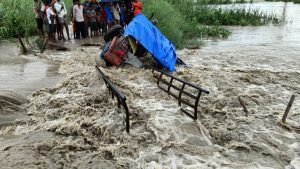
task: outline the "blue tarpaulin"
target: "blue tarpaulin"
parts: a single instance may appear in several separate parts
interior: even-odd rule
[[[176,49],[174,45],[147,19],[144,15],[140,13],[140,14],[136,15],[126,28],[125,31],[124,35],[127,36],[131,36],[134,38],[146,48],[156,59],[161,65],[167,68],[171,71],[175,71],[176,55]]]

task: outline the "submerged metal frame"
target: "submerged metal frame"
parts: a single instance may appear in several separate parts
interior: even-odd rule
[[[196,120],[197,118],[198,104],[202,93],[209,94],[209,91],[206,90],[201,88],[196,85],[179,78],[171,74],[161,70],[153,69],[152,72],[155,79],[156,77],[157,81],[157,85],[160,89],[164,91],[170,95],[176,98],[178,101],[179,106],[183,106],[182,105],[182,103],[194,109],[194,110],[193,114],[190,113],[186,110],[185,110],[181,107],[181,110],[187,115],[193,119]],[[197,90],[197,94],[195,95],[186,91],[185,92],[185,87],[188,86]],[[182,99],[182,94],[183,94],[194,100],[194,104]],[[169,82],[161,78],[164,76],[166,76],[170,78],[172,79]],[[180,83],[181,83],[181,88],[174,85],[173,82],[176,81]],[[171,92],[171,88],[179,92],[178,96]],[[167,85],[167,89],[164,88],[160,86],[160,83]],[[154,71],[158,72],[159,75],[155,75]]]
[[[110,94],[112,95],[112,99],[114,99],[116,95],[116,98],[118,102],[118,108],[120,108],[122,104],[123,109],[124,108],[126,115],[125,121],[126,125],[126,129],[127,133],[129,133],[130,125],[130,121],[129,117],[130,115],[128,107],[126,101],[126,96],[118,90],[115,86],[107,77],[100,69],[97,65],[95,67],[99,74],[99,79],[101,75],[101,77],[104,81],[108,89]]]

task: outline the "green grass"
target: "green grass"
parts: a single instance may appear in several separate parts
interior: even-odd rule
[[[194,31],[195,30],[188,28],[191,27],[190,23],[186,21],[186,20],[180,12],[174,8],[171,4],[166,1],[158,0],[152,0],[150,1],[144,1],[143,6],[143,11],[145,15],[150,16],[153,11],[154,15],[154,19],[155,18],[159,21],[157,26],[164,34],[171,41],[178,47],[182,47],[186,38],[184,37],[186,32]]]
[[[3,39],[3,38],[16,37],[18,33],[19,34],[23,36],[32,34],[33,33],[35,28],[35,24],[34,15],[31,8],[27,8],[32,6],[32,0],[2,0],[0,4],[0,38]]]
[[[33,0],[0,0],[0,39],[16,37],[19,34],[24,37],[25,36],[35,35],[36,33],[36,23],[33,11],[33,4],[34,4]],[[69,6],[72,2],[72,0],[65,0],[66,5]]]
[[[205,36],[203,37],[213,37],[224,38],[228,37],[231,33],[226,29],[220,26],[205,26],[201,25],[203,26],[198,26],[198,36],[200,33],[201,37]]]
[[[227,9],[211,6],[198,6],[197,8],[197,12],[195,12],[194,19],[199,23],[209,25],[242,25],[240,26],[252,25],[256,26],[260,25],[264,25],[270,23],[276,24],[280,23],[280,21],[277,16],[271,14],[267,14],[262,11],[258,9],[233,8]]]

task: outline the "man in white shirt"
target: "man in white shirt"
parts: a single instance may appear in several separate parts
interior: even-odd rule
[[[85,36],[84,31],[84,22],[83,11],[83,7],[80,3],[80,0],[76,0],[76,4],[73,8],[73,17],[75,22],[76,28],[76,37],[74,38],[79,39],[80,39],[80,34],[82,38],[83,37]]]
[[[66,19],[67,11],[65,7],[64,1],[63,3],[61,0],[57,0],[57,1],[54,5],[55,10],[58,17],[59,31],[63,39],[63,40],[67,40],[64,38],[63,31],[63,27],[65,27],[67,33],[68,39],[69,40],[70,40],[69,31],[67,21]]]
[[[48,7],[46,10],[46,14],[49,26],[50,26],[50,30],[49,39],[51,41],[55,41],[55,34],[57,31],[57,27],[56,18],[55,20],[56,15],[53,10],[52,7]]]

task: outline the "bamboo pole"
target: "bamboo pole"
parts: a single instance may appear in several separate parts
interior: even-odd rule
[[[19,35],[18,34],[18,39],[20,44],[22,48],[23,54],[27,55],[26,54],[28,53],[29,53],[29,52],[24,43],[22,40],[21,36]]]
[[[244,112],[246,113],[246,117],[248,117],[249,111],[248,111],[246,106],[245,105],[243,101],[240,97],[239,95],[238,98],[238,99],[240,103],[243,108]]]
[[[41,53],[43,53],[45,49],[45,47],[49,39],[47,37],[44,41],[43,45],[41,49]]]
[[[291,108],[295,98],[295,95],[292,95],[286,109],[282,118],[282,123],[285,124],[286,122],[287,117]]]

